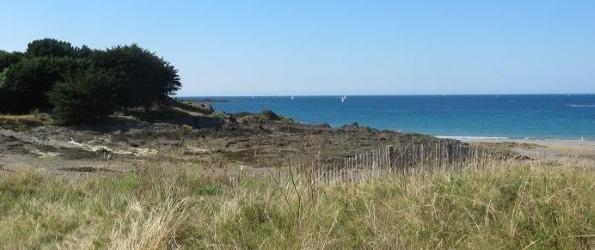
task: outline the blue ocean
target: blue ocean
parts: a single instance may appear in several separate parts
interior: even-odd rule
[[[315,96],[243,97],[208,97],[216,110],[232,113],[241,112],[259,112],[267,109],[293,118],[301,122],[315,124],[327,123],[334,127],[356,122],[362,126],[406,132],[424,133],[439,136],[462,137],[490,137],[552,139],[576,139],[595,140],[595,95],[448,95],[444,96]],[[205,100],[207,97],[182,97],[187,100]]]

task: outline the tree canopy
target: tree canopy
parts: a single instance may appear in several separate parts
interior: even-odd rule
[[[63,80],[57,82],[48,94],[49,100],[54,106],[54,114],[58,123],[63,124],[73,124],[93,121],[107,115],[111,114],[116,107],[116,88],[110,84],[113,84],[115,75],[111,72],[100,69],[89,68],[85,70],[74,71],[65,76]]]
[[[79,123],[110,114],[117,109],[140,107],[147,107],[164,100],[181,88],[180,78],[174,66],[154,53],[135,44],[112,47],[104,50],[92,49],[86,46],[74,47],[68,42],[47,38],[30,42],[25,53],[0,51],[0,113],[25,113],[35,109],[53,110],[57,120],[66,123]],[[85,111],[78,108],[85,107]]]
[[[42,39],[33,41],[28,44],[26,54],[32,57],[70,57],[74,56],[75,48],[71,44],[67,42],[49,38]]]
[[[153,53],[134,44],[129,46],[119,46],[103,51],[97,52],[93,58],[96,66],[112,71],[117,77],[117,84],[118,92],[117,99],[119,106],[130,107],[145,106],[159,100],[162,100],[169,95],[174,94],[181,86],[176,69],[167,62]]]

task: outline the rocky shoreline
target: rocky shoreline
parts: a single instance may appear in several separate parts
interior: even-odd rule
[[[304,124],[268,111],[255,114],[250,113],[230,114],[198,111],[208,110],[208,106],[198,105],[175,105],[171,109],[149,112],[133,112],[112,117],[110,121],[99,124],[76,127],[62,127],[41,125],[22,130],[0,128],[0,168],[8,170],[28,165],[53,171],[62,169],[75,170],[80,166],[82,172],[88,172],[92,169],[108,169],[120,171],[129,171],[146,162],[160,161],[164,164],[199,164],[224,167],[244,166],[254,168],[269,168],[289,166],[293,163],[310,159],[328,159],[346,157],[368,150],[399,142],[416,143],[447,140],[419,134],[404,134],[392,131],[361,127],[356,123],[337,128],[332,128],[326,124],[316,125]],[[190,107],[202,107],[200,110]]]

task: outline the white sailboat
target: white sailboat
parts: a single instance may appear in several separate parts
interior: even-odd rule
[[[293,95],[289,98],[292,100],[294,100],[294,96]]]
[[[341,99],[341,103],[346,102],[344,101],[348,98],[346,96],[342,96]]]

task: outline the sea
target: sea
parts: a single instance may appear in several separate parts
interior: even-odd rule
[[[420,133],[443,137],[463,139],[481,138],[595,140],[595,94],[573,95],[437,95],[403,96],[279,96],[207,97],[180,97],[184,100],[210,101],[216,111],[231,113],[271,110],[279,114],[293,118],[300,122],[311,124],[321,124],[326,123],[334,127],[338,127],[355,122],[362,126],[412,133]]]

